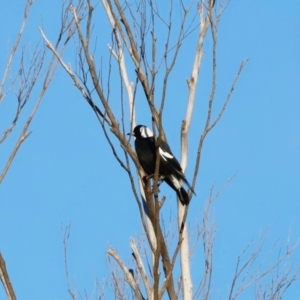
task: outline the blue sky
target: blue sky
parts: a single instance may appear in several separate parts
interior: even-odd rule
[[[219,124],[208,137],[204,146],[201,169],[196,188],[197,196],[193,198],[188,219],[192,234],[197,217],[202,211],[212,185],[221,188],[230,177],[237,172],[236,176],[214,204],[212,210],[212,220],[217,229],[215,240],[213,290],[214,297],[226,298],[237,258],[252,239],[257,240],[267,228],[268,236],[262,256],[262,261],[277,240],[285,245],[295,243],[300,237],[300,117],[300,58],[300,4],[296,1],[245,1],[231,1],[220,23],[218,46],[218,81],[215,108],[221,107],[240,64],[244,59],[249,59],[237,85],[228,108]],[[69,272],[72,285],[93,299],[96,278],[101,282],[110,276],[105,251],[111,246],[118,250],[125,262],[133,266],[129,244],[130,237],[138,237],[143,232],[137,209],[126,175],[115,160],[104,138],[100,127],[93,113],[63,71],[59,69],[44,99],[31,127],[32,133],[21,148],[0,188],[0,250],[5,259],[17,296],[22,299],[64,299],[68,297],[64,266],[62,231],[71,221],[71,233],[69,245]],[[179,134],[187,93],[186,80],[190,74],[190,60],[194,53],[194,41],[192,35],[186,41],[171,80],[163,121],[168,140],[175,155],[180,153]],[[23,42],[31,47],[39,40],[38,26],[42,23],[46,33],[52,41],[56,38],[60,15],[60,1],[37,1],[34,5]],[[191,178],[199,133],[203,125],[203,117],[209,91],[211,62],[208,42],[206,46],[189,143],[190,155],[186,178]],[[0,4],[5,13],[1,21],[1,48],[1,67],[20,24],[23,9],[18,0]],[[176,208],[174,193],[167,188],[161,188],[167,197],[167,203],[163,211],[163,219],[175,218]],[[150,118],[142,93],[138,101],[138,123],[150,125]],[[18,127],[9,141],[0,148],[1,168],[17,136]],[[103,26],[99,40],[99,51],[105,56],[110,37]],[[2,131],[6,119],[11,111],[7,100],[0,107],[0,127]],[[200,244],[193,260],[193,275],[198,277],[197,268],[202,264]],[[296,299],[299,292],[299,282],[295,282],[284,299]],[[299,264],[300,253],[296,248],[290,263]],[[253,299],[253,289],[242,295],[239,299]],[[68,51],[64,59],[74,65],[74,56]],[[119,83],[114,86],[114,93],[118,95]],[[0,288],[0,300],[6,296]],[[275,258],[278,252],[278,247],[271,256]],[[99,3],[97,12],[102,9]]]

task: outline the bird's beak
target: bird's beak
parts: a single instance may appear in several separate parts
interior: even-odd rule
[[[134,136],[134,133],[127,133],[127,135],[132,136]]]

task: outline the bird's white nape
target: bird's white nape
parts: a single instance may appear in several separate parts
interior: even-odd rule
[[[141,126],[140,129],[141,136],[144,138],[153,137],[153,133],[152,132],[149,128],[145,126]]]

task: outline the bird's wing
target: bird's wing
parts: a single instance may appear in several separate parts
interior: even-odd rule
[[[159,152],[161,157],[165,162],[169,162],[173,169],[177,171],[182,173],[182,169],[179,163],[173,154],[169,146],[166,142],[162,141],[161,141],[159,149]]]
[[[161,171],[163,175],[172,175],[178,179],[176,180],[182,181],[183,179],[184,183],[186,180],[184,175],[180,164],[176,158],[172,153],[167,143],[163,141],[161,141],[159,149],[159,152],[161,160],[161,166],[160,171]]]
[[[173,159],[174,157],[172,154],[166,151],[162,150],[161,146],[160,148],[159,146],[159,153],[161,157],[164,161],[168,161],[169,159]]]
[[[191,185],[187,180],[182,170],[182,168],[180,164],[174,155],[173,155],[169,146],[166,142],[162,141],[161,141],[159,149],[160,156],[162,160],[161,159],[161,163],[173,174],[177,174],[177,176],[176,176],[178,180],[182,180],[191,190],[195,195],[195,193],[193,189],[192,189]]]

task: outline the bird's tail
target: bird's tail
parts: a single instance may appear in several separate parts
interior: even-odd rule
[[[187,192],[186,191],[182,186],[181,188],[177,190],[177,194],[180,201],[182,205],[188,205],[190,201],[190,199]]]
[[[196,195],[196,194],[191,185],[184,176],[182,179],[184,182],[188,187],[193,194]]]

